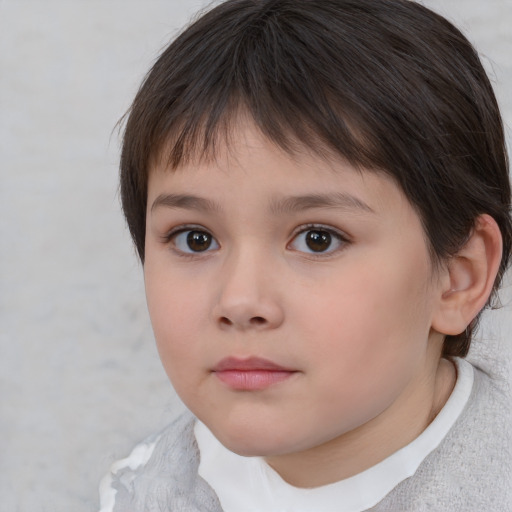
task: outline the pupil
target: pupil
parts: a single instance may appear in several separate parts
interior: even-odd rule
[[[191,231],[187,237],[187,243],[189,247],[192,251],[199,252],[207,250],[210,246],[212,240],[210,235],[204,232],[196,231]]]
[[[306,236],[306,243],[309,248],[310,249],[315,252],[321,252],[327,250],[331,244],[331,236],[328,232],[324,231],[309,231]]]

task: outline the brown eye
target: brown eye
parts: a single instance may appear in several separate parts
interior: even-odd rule
[[[329,249],[331,245],[332,241],[332,237],[330,233],[326,231],[312,231],[307,231],[305,238],[305,242],[308,248],[315,252],[323,252]]]
[[[213,236],[209,233],[205,231],[195,229],[187,229],[189,230],[184,230],[177,233],[171,237],[173,244],[177,250],[183,253],[197,253],[209,251],[219,248],[219,245]]]
[[[288,247],[294,250],[308,254],[330,254],[342,249],[345,245],[349,243],[346,237],[333,228],[327,228],[313,226],[304,229],[297,234],[290,243]]]
[[[207,250],[211,246],[212,242],[212,236],[207,233],[199,231],[189,231],[187,237],[187,244],[191,251],[196,252],[201,252]]]

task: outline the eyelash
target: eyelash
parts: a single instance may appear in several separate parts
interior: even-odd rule
[[[340,244],[340,247],[330,250],[324,251],[312,252],[296,250],[296,251],[304,254],[311,258],[321,258],[326,259],[343,250],[351,241],[347,235],[331,227],[319,224],[306,224],[295,229],[291,236],[291,240],[287,245],[287,250],[300,235],[313,231],[327,233]],[[162,237],[162,242],[166,244],[173,245],[173,241],[181,234],[189,232],[196,232],[208,234],[217,246],[214,250],[221,247],[219,243],[209,230],[199,225],[182,225],[170,231]],[[185,251],[178,249],[175,245],[171,248],[179,257],[191,259],[206,256],[212,251],[209,246],[203,251]]]

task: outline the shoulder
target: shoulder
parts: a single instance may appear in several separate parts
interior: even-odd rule
[[[418,512],[426,510],[434,510],[456,512],[480,512],[485,509],[495,512],[509,512],[512,508],[512,418],[510,410],[510,398],[504,390],[503,383],[492,378],[480,369],[474,367],[474,380],[470,397],[460,416],[439,446],[423,462],[414,475],[397,486],[375,510],[414,510]]]
[[[114,463],[110,471],[103,479],[100,485],[100,512],[122,512],[133,510],[148,512],[165,510],[210,511],[221,511],[216,495],[198,474],[199,454],[194,435],[195,418],[188,412],[180,416],[161,432],[138,444],[127,457]]]

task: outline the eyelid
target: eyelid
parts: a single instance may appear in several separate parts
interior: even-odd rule
[[[211,232],[203,226],[196,224],[183,224],[172,228],[164,233],[161,237],[163,242],[167,242],[171,240],[175,236],[183,232],[196,230],[199,231],[203,231],[211,235]]]
[[[330,225],[319,223],[308,223],[299,226],[294,229],[290,236],[291,239],[303,232],[313,230],[325,231],[336,236],[337,237],[348,242],[351,238],[347,233],[341,230]]]
[[[213,236],[212,232],[207,228],[200,224],[180,224],[166,231],[161,237],[166,239],[170,238],[175,235],[184,231],[203,231]]]

